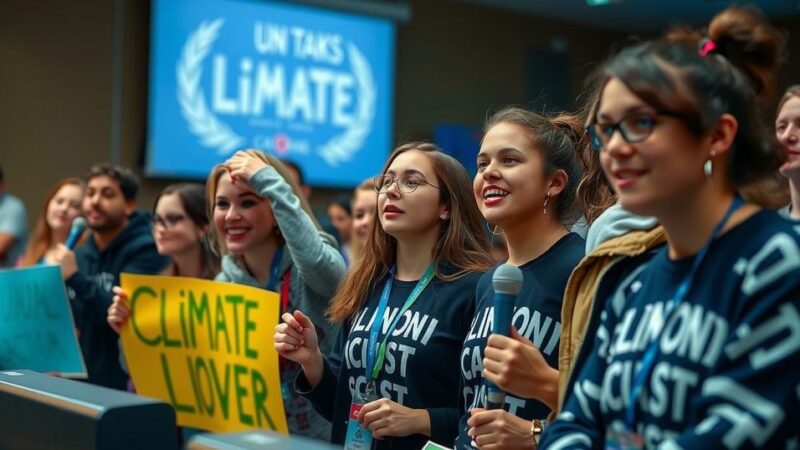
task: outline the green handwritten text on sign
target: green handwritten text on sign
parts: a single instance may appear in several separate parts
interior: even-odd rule
[[[279,301],[276,293],[240,285],[179,277],[147,276],[123,274],[120,282],[129,296],[130,318],[122,333],[123,347],[133,381],[139,393],[169,402],[177,411],[179,424],[218,432],[237,431],[256,428],[287,432],[279,379],[278,358],[272,343],[273,326],[278,323]]]

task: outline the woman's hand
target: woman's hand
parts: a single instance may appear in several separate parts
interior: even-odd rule
[[[233,180],[241,180],[248,183],[251,178],[254,174],[268,165],[266,162],[243,151],[238,151],[230,158],[225,163],[232,179]]]
[[[365,427],[370,429],[374,438],[379,439],[387,437],[402,437],[414,434],[422,434],[429,437],[431,433],[430,417],[427,410],[409,408],[385,398],[365,404],[360,411],[358,417],[359,422]]]
[[[469,426],[468,434],[473,440],[479,449],[483,450],[502,449],[532,449],[536,447],[531,434],[531,421],[520,418],[500,409],[487,410],[482,408],[475,408],[470,411],[471,416],[467,422]]]
[[[58,244],[54,250],[45,258],[45,262],[49,264],[55,264],[60,265],[62,277],[65,280],[69,279],[72,275],[78,271],[78,268],[75,253],[63,244]]]
[[[483,374],[484,378],[494,383],[502,390],[522,398],[534,398],[543,402],[552,409],[557,407],[558,370],[549,366],[541,353],[530,340],[520,335],[516,329],[512,327],[510,337],[494,334],[489,336],[484,354],[483,363],[484,367]]]
[[[316,386],[322,376],[324,362],[319,348],[317,334],[314,326],[310,319],[298,309],[291,314],[287,312],[282,315],[283,322],[275,327],[274,346],[279,355],[301,365],[311,386]]]
[[[127,302],[128,302],[128,295],[120,286],[114,286],[112,289],[114,296],[112,302],[107,311],[107,322],[115,332],[120,333],[127,322],[130,312]]]

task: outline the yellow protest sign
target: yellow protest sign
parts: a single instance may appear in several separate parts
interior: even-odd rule
[[[279,298],[277,293],[241,285],[181,277],[152,276],[121,274],[121,285],[129,297],[130,317],[121,334],[123,348],[131,376],[138,393],[170,403],[177,412],[178,424],[218,432],[238,431],[259,428],[288,433],[281,391],[278,356],[272,344],[274,327],[278,322]]]

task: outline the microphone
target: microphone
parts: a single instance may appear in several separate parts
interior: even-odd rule
[[[73,220],[69,234],[65,242],[65,246],[71,250],[74,248],[78,240],[86,228],[87,224],[86,220],[82,217],[78,217]]]
[[[494,300],[494,308],[492,324],[492,333],[509,337],[516,297],[522,287],[523,279],[522,271],[518,267],[504,262],[495,271],[492,278],[492,285],[495,293]],[[493,383],[487,380],[487,409],[502,409],[505,401],[505,393]]]

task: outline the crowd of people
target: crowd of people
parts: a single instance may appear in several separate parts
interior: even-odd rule
[[[800,86],[789,87],[779,102],[773,130],[759,116],[777,92],[776,79],[786,52],[784,35],[754,9],[729,6],[702,30],[678,29],[620,51],[601,66],[581,112],[548,116],[516,107],[502,107],[486,120],[474,176],[435,144],[411,141],[395,148],[378,174],[329,204],[325,221],[311,209],[300,169],[257,150],[240,151],[212,169],[204,185],[187,182],[166,187],[148,215],[137,211],[138,179],[126,168],[99,163],[83,179],[67,178],[55,185],[27,242],[24,205],[4,190],[0,171],[0,265],[58,264],[68,290],[90,382],[117,389],[132,389],[117,338],[130,313],[118,276],[123,272],[205,278],[263,288],[281,294],[281,322],[275,325],[274,346],[281,358],[280,375],[289,432],[353,448],[420,449],[428,440],[459,449],[800,448],[800,375],[800,232],[794,220],[800,218]],[[495,292],[491,280],[501,263],[518,267],[523,275],[508,335],[492,334]],[[779,173],[788,179],[791,202],[779,211],[763,208],[747,189]],[[74,249],[64,244],[73,221],[82,215],[89,227]],[[508,393],[499,408],[487,405],[487,382]],[[585,235],[572,231],[579,219],[588,229]]]

